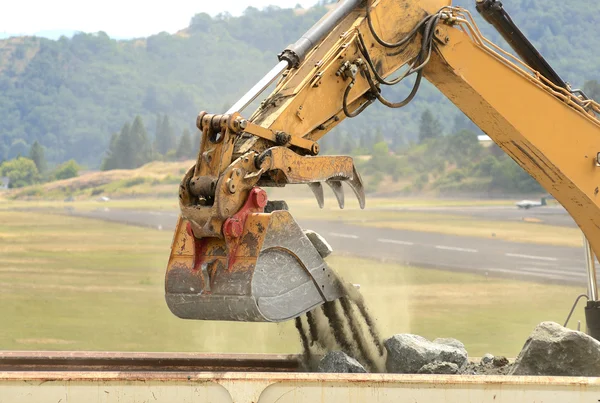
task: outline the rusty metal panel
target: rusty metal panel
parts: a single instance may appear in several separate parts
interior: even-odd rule
[[[297,355],[269,354],[234,354],[212,353],[164,353],[96,351],[0,351],[0,372],[21,373],[34,377],[36,373],[64,371],[71,374],[93,372],[91,371],[118,373],[126,372],[139,373],[154,372],[162,374],[173,372],[281,372],[299,372],[301,356]]]
[[[167,373],[155,372],[28,372],[0,372],[0,403],[53,401],[70,402],[202,402],[270,403],[301,402],[364,402],[375,403],[402,402],[429,403],[433,402],[450,403],[501,403],[505,402],[534,403],[588,403],[597,402],[600,395],[600,378],[480,376],[394,375],[356,374],[255,373],[205,372],[171,372]]]

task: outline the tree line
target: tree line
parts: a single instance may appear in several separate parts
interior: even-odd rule
[[[200,142],[200,132],[196,131],[193,139],[189,129],[185,128],[179,138],[175,134],[175,130],[168,115],[156,116],[156,126],[153,140],[149,136],[142,119],[139,115],[135,117],[132,123],[126,122],[121,128],[120,132],[112,134],[109,145],[101,164],[101,170],[126,169],[132,169],[137,168],[149,162],[158,160],[169,161],[192,159],[196,157]]]
[[[27,156],[18,155],[13,159],[0,162],[0,177],[7,177],[9,181],[8,188],[18,188],[44,182],[67,179],[78,176],[80,167],[75,160],[70,160],[58,165],[49,171],[45,155],[44,147],[36,141],[32,145]]]
[[[356,140],[351,135],[335,140],[332,134],[322,150],[327,154],[347,154],[369,158],[355,158],[355,164],[365,179],[366,190],[371,192],[379,190],[382,182],[388,177],[393,183],[410,183],[397,191],[406,194],[417,194],[424,191],[433,191],[439,194],[454,194],[477,193],[483,195],[503,195],[521,193],[527,194],[545,192],[539,183],[517,164],[496,145],[492,143],[483,144],[477,137],[483,133],[465,117],[457,118],[453,125],[445,128],[430,109],[425,109],[421,114],[419,121],[419,131],[417,140],[408,144],[394,146],[393,142],[386,140],[380,130],[365,133]],[[329,137],[325,136],[322,141]]]
[[[276,55],[287,45],[294,42],[327,11],[323,0],[318,6],[305,10],[270,7],[261,10],[250,7],[241,16],[196,14],[182,34],[171,35],[162,33],[145,38],[118,41],[101,32],[93,34],[81,33],[57,40],[29,37],[4,40],[0,43],[0,139],[0,160],[25,156],[36,140],[43,146],[49,163],[56,164],[72,159],[92,169],[98,168],[111,141],[111,133],[120,133],[124,122],[130,122],[130,129],[137,114],[152,127],[155,114],[167,114],[176,135],[192,124],[199,110],[221,114],[260,79],[277,61]],[[600,15],[600,2],[593,0],[571,0],[548,2],[537,0],[512,0],[505,6],[515,21],[559,73],[575,87],[581,87],[585,78],[600,77],[600,52],[594,52],[594,42],[580,39],[600,37],[600,26],[589,16]],[[405,108],[391,110],[375,104],[356,118],[342,123],[333,134],[344,141],[358,143],[375,121],[393,151],[418,141],[421,112],[428,106],[442,123],[451,122],[461,113],[432,86],[424,82],[416,98]],[[503,47],[507,46],[493,28],[473,12],[484,34]],[[411,83],[406,82],[390,89],[389,98],[394,100],[404,99]],[[454,4],[474,11],[473,0],[456,0]],[[167,152],[163,147],[159,153],[164,157]]]

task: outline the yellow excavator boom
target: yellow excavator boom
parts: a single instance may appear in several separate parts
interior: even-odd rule
[[[203,135],[196,164],[183,177],[179,193],[181,212],[166,273],[166,297],[169,308],[177,316],[190,319],[276,322],[292,319],[328,301],[335,300],[344,294],[344,287],[324,260],[330,251],[324,238],[298,226],[283,202],[269,201],[262,187],[309,184],[322,208],[324,183],[331,187],[342,208],[344,204],[343,181],[353,190],[362,208],[366,205],[362,180],[349,156],[319,156],[318,140],[347,118],[353,118],[377,101],[393,109],[407,105],[417,92],[423,78],[434,85],[567,209],[589,240],[593,252],[600,253],[599,149],[600,129],[600,106],[580,91],[569,88],[514,25],[500,3],[494,0],[477,0],[477,10],[502,33],[520,57],[508,53],[484,38],[468,11],[445,0],[343,0],[299,40],[279,54],[279,64],[225,114],[200,113],[196,122]],[[392,102],[384,98],[381,88],[414,78],[414,87],[404,100]],[[273,82],[277,85],[252,115],[244,118],[243,109]]]

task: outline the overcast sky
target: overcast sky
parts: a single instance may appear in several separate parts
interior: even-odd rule
[[[0,32],[16,34],[33,34],[37,32],[51,30],[75,30],[87,32],[103,31],[113,37],[135,37],[146,36],[163,31],[172,33],[187,26],[191,17],[196,13],[206,12],[212,15],[225,11],[237,16],[249,6],[261,8],[272,4],[283,8],[294,7],[297,3],[307,7],[315,4],[318,0],[199,0],[195,1],[185,0],[148,1],[138,0],[97,0],[93,1],[77,0],[12,0],[3,2],[0,18]]]

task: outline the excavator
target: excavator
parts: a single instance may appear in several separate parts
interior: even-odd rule
[[[322,236],[298,226],[284,201],[270,200],[264,188],[308,184],[322,209],[324,202],[324,184],[331,188],[342,209],[344,205],[343,183],[355,193],[361,208],[365,208],[365,192],[360,174],[349,156],[319,156],[319,140],[348,118],[353,119],[377,101],[390,108],[403,108],[416,96],[423,78],[431,83],[539,183],[569,212],[584,234],[588,263],[588,303],[585,308],[588,328],[597,339],[600,335],[600,307],[596,287],[594,257],[600,253],[600,105],[563,80],[521,32],[498,0],[476,0],[476,11],[502,35],[514,52],[508,52],[484,37],[467,9],[451,5],[451,0],[341,0],[296,42],[282,51],[274,68],[225,113],[200,112],[195,123],[202,134],[197,161],[185,174],[179,188],[180,212],[165,276],[165,300],[172,313],[182,319],[258,322],[279,322],[291,320],[344,295],[344,286],[325,260],[331,250]],[[382,89],[406,80],[412,80],[412,89],[404,99],[392,101],[383,96]],[[267,88],[273,88],[252,114],[242,114]]]

